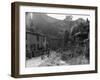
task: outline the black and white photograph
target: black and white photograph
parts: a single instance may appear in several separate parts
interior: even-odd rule
[[[58,66],[67,65],[65,66],[74,65],[86,65],[90,63],[90,46],[89,48],[90,40],[90,17],[89,15],[79,14],[59,14],[41,13],[27,12],[25,13],[25,17],[26,35],[26,57],[25,66],[28,67],[36,67],[53,66]]]
[[[93,6],[88,6],[68,5],[49,4],[37,3],[17,2],[16,2],[12,4],[12,76],[17,77],[29,77],[48,76],[63,75],[76,74],[93,73],[97,73],[97,7]]]

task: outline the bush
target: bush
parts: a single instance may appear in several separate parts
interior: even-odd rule
[[[64,61],[71,59],[73,55],[71,51],[69,50],[64,52],[63,52],[61,56],[61,59]]]

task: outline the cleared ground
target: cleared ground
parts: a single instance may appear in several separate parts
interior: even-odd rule
[[[71,57],[71,58],[68,56],[64,56],[69,59],[63,60],[62,59],[62,54],[60,53],[54,52],[56,51],[51,51],[49,57],[47,56],[49,55],[45,55],[38,57],[33,58],[26,60],[26,67],[35,67],[48,66],[54,66],[67,65],[76,65],[83,64],[87,64],[90,62],[84,57],[86,56],[82,55],[75,57]],[[65,53],[68,54],[67,50]]]

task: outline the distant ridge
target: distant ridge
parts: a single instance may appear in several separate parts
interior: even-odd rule
[[[37,32],[44,34],[48,36],[57,37],[61,37],[65,34],[64,33],[66,30],[70,32],[71,28],[74,27],[75,23],[79,21],[81,21],[81,19],[78,20],[78,19],[74,21],[72,21],[68,18],[66,16],[66,19],[62,20],[57,19],[49,16],[46,14],[41,13],[43,14],[40,13],[33,13],[33,16],[31,20],[32,22],[32,26],[31,27]],[[31,18],[27,17],[27,22],[28,20],[27,25],[30,25],[30,19]]]

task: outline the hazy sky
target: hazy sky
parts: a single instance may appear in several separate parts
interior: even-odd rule
[[[70,15],[58,14],[47,14],[48,16],[61,20],[63,20],[67,17],[65,16],[70,16]],[[88,18],[90,21],[90,16],[86,15],[72,15],[72,20],[75,20],[79,18],[82,18],[86,20]],[[33,13],[30,13],[30,17],[32,18],[34,16]]]
[[[49,16],[57,19],[64,20],[66,16],[70,16],[69,15],[65,15],[55,14],[46,14]],[[90,21],[90,16],[82,15],[71,15],[74,17],[71,19],[75,20],[79,18],[82,18],[86,20],[88,18]]]

